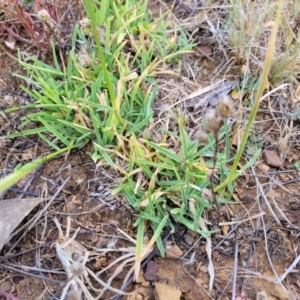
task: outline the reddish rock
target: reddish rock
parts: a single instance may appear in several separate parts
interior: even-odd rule
[[[266,164],[272,167],[277,167],[282,168],[282,163],[281,159],[280,159],[275,151],[267,150],[266,149],[263,153],[263,158]]]
[[[144,278],[148,281],[154,281],[156,280],[156,276],[158,271],[158,266],[156,262],[152,260],[150,260],[147,265],[145,275],[144,273]]]

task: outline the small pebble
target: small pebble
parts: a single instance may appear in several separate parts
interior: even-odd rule
[[[277,167],[282,168],[282,162],[275,151],[267,150],[266,149],[263,153],[263,158],[266,164],[272,167]]]
[[[158,271],[158,266],[156,262],[152,260],[150,260],[147,265],[145,275],[144,273],[144,278],[149,281],[154,281],[156,280],[156,276]]]

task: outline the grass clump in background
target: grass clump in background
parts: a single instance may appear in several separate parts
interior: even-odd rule
[[[58,0],[50,1],[42,1],[38,0],[28,1],[10,0],[12,1],[0,1],[0,8],[3,13],[4,11],[4,19],[1,19],[0,28],[0,37],[2,37],[8,49],[13,50],[17,47],[17,43],[22,43],[22,45],[28,46],[27,50],[36,50],[41,56],[46,57],[46,55],[51,53],[51,41],[53,41],[57,47],[65,53],[69,47],[74,22],[80,18],[80,10],[76,9],[77,3],[70,3],[73,1],[62,1]],[[32,6],[37,12],[36,14],[28,13]]]
[[[229,17],[225,25],[226,30],[228,34],[229,49],[234,55],[235,61],[240,65],[244,66],[241,73],[241,84],[242,96],[248,90],[256,88],[260,73],[262,72],[264,58],[267,52],[266,42],[271,34],[278,9],[278,3],[273,1],[256,1],[258,2],[235,0],[230,2]],[[300,19],[299,12],[300,2],[295,0],[293,4],[284,3],[283,12],[279,20],[280,24],[277,41],[274,50],[274,56],[272,60],[270,72],[268,75],[268,83],[264,87],[268,89],[268,84],[276,84],[288,81],[295,82],[299,72],[299,51],[300,45],[298,25]]]

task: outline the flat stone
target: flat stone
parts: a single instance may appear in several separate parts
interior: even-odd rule
[[[166,256],[169,258],[179,258],[183,256],[183,251],[175,244],[176,245],[172,245],[169,249],[166,250]]]
[[[190,246],[192,245],[197,235],[197,232],[190,230],[188,230],[184,236],[184,241]]]
[[[208,46],[198,46],[194,48],[195,54],[200,58],[206,57],[211,55],[212,53],[212,48]]]
[[[182,294],[180,290],[175,287],[160,283],[157,282],[155,286],[155,299],[158,300],[180,300]]]
[[[152,260],[150,260],[147,265],[145,275],[144,273],[144,278],[148,281],[154,281],[156,280],[156,276],[158,271],[158,266],[156,262]]]
[[[266,149],[263,153],[263,158],[266,164],[272,167],[277,167],[282,168],[282,162],[275,151],[267,150]]]
[[[204,273],[207,273],[208,271],[208,267],[203,265],[203,266],[200,267],[199,270]]]
[[[187,234],[188,234],[193,237],[196,238],[198,234],[197,232],[189,229],[187,230]]]

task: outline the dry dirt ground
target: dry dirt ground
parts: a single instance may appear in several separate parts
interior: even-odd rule
[[[281,163],[275,167],[262,156],[252,169],[238,179],[234,196],[235,205],[227,205],[223,216],[220,220],[215,211],[208,212],[205,217],[211,229],[219,228],[220,231],[212,235],[212,254],[215,271],[213,291],[209,291],[208,261],[206,255],[206,240],[198,235],[180,226],[176,226],[176,233],[170,236],[167,243],[170,249],[181,255],[180,259],[169,256],[164,259],[157,254],[152,258],[159,266],[154,281],[145,280],[142,269],[138,282],[130,285],[127,291],[137,290],[135,296],[122,296],[121,299],[155,299],[155,282],[175,287],[181,291],[181,299],[187,300],[206,299],[232,299],[234,281],[236,281],[236,299],[270,299],[287,300],[300,298],[300,279],[299,270],[296,265],[280,284],[276,283],[277,277],[283,274],[299,254],[300,210],[299,173],[292,168],[292,164],[300,160],[299,124],[295,122],[293,126],[294,137],[289,140],[288,147],[279,155]],[[72,217],[71,234],[80,226],[76,240],[87,247],[105,248],[114,236],[119,238],[114,240],[116,248],[133,246],[116,229],[121,229],[135,239],[136,230],[133,225],[136,217],[135,213],[120,196],[112,196],[111,191],[116,185],[118,179],[104,167],[95,164],[86,153],[89,146],[47,162],[30,176],[2,195],[0,200],[17,198],[36,197],[40,195],[51,197],[56,194],[55,198],[35,226],[29,230],[26,225],[0,252],[0,290],[8,293],[20,299],[58,299],[63,287],[66,283],[66,275],[52,245],[58,237],[58,230],[52,218],[57,217],[65,230],[67,216]],[[1,135],[12,132],[19,122],[20,114],[5,115],[2,109],[29,101],[19,88],[20,81],[12,76],[12,72],[22,72],[17,62],[11,59],[2,51],[0,55],[0,82],[1,86],[0,105],[1,110],[0,115]],[[197,46],[200,52],[206,50],[206,55],[196,54],[185,57],[184,64],[191,64],[183,70],[182,77],[195,82],[195,87],[186,82],[184,94],[191,94],[198,86],[205,87],[220,79],[214,71],[223,59],[222,53],[213,48],[217,45],[207,37]],[[17,163],[25,163],[51,151],[44,143],[36,137],[11,140],[0,148],[0,167],[3,176],[9,173]],[[281,138],[279,129],[275,123],[280,125],[283,114],[278,99],[282,95],[275,95],[262,101],[253,132],[263,138],[263,149],[276,151],[275,142]],[[118,258],[118,254],[111,252],[89,263],[89,267],[95,272],[100,270]],[[24,224],[46,205],[46,201],[36,208],[23,222],[20,226]],[[113,286],[120,287],[126,270],[115,279]],[[187,71],[197,65],[198,71],[194,71],[195,78],[191,78]],[[227,76],[237,80],[235,67],[233,67]],[[101,275],[103,280],[109,278],[114,270],[109,270]],[[178,17],[186,12],[187,8],[177,7]],[[157,101],[166,95],[166,90],[161,89]],[[108,299],[111,295],[107,293],[100,299]],[[228,222],[228,225],[219,226],[219,222]],[[1,300],[14,298],[0,296]],[[232,150],[233,154],[236,149],[233,142]],[[171,96],[165,101],[173,101]],[[256,215],[261,216],[250,219]]]

